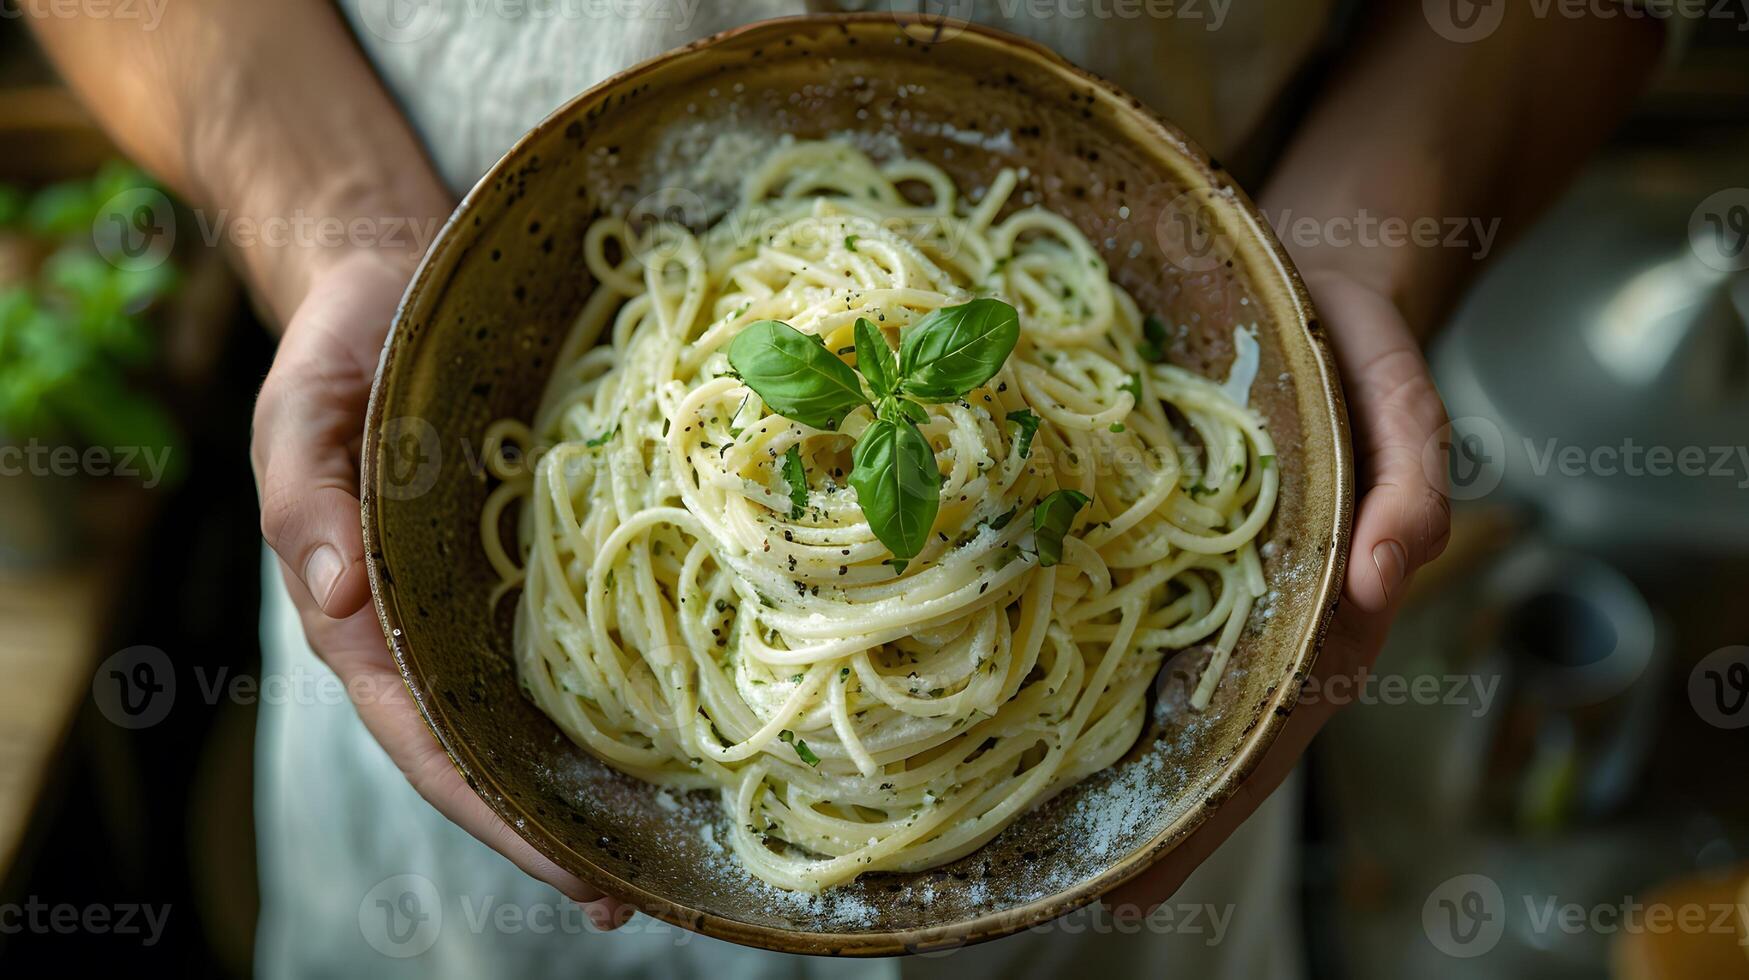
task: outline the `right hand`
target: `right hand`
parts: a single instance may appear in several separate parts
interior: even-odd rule
[[[521,838],[469,788],[420,715],[390,653],[372,603],[365,568],[360,516],[358,461],[370,389],[388,327],[410,275],[411,265],[401,258],[366,250],[344,256],[319,273],[290,321],[256,405],[251,456],[261,502],[263,535],[280,559],[281,570],[311,646],[343,682],[362,721],[421,796],[452,821],[532,875],[580,903],[600,928],[622,924],[631,910],[556,865]]]

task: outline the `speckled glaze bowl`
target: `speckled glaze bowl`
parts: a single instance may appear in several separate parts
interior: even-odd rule
[[[462,202],[407,290],[372,394],[363,459],[363,515],[371,581],[388,642],[433,731],[469,783],[518,833],[557,863],[647,913],[715,938],[799,953],[881,955],[951,946],[1003,936],[1076,909],[1132,877],[1184,840],[1249,774],[1295,704],[1339,593],[1352,505],[1352,466],[1344,411],[1330,353],[1300,281],[1255,207],[1215,163],[1130,97],[1025,40],[957,23],[945,34],[885,15],[839,15],[766,22],[711,38],[632,69],[574,99],[521,140]],[[1197,715],[1183,704],[1208,651],[1188,650],[1162,670],[1149,729],[1123,760],[1026,815],[980,850],[942,868],[914,874],[873,874],[819,897],[781,893],[746,875],[714,838],[715,803],[698,794],[677,799],[615,772],[573,745],[520,693],[511,655],[510,601],[489,607],[495,577],[478,543],[478,514],[490,488],[477,463],[483,428],[498,417],[530,417],[559,343],[591,289],[582,258],[584,229],[595,215],[674,199],[709,201],[710,189],[676,181],[676,168],[699,162],[713,135],[730,129],[763,140],[849,136],[877,154],[899,152],[936,162],[966,190],[985,187],[1000,167],[1026,168],[1017,197],[1046,205],[1078,224],[1140,304],[1174,326],[1171,360],[1220,379],[1233,361],[1233,327],[1255,323],[1262,359],[1252,397],[1278,444],[1283,489],[1264,549],[1271,594],[1245,634],[1211,708]]]

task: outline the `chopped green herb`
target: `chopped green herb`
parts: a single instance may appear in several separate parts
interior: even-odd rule
[[[1006,527],[1016,515],[1018,511],[1018,505],[1015,505],[1006,512],[993,518],[986,519],[985,523],[994,530],[1000,531]]]
[[[1167,331],[1164,322],[1157,316],[1151,314],[1144,318],[1143,329],[1145,339],[1140,348],[1140,353],[1145,360],[1154,363],[1165,362],[1165,350],[1167,342]]]
[[[798,446],[792,444],[785,454],[782,472],[783,477],[786,482],[791,503],[790,518],[796,520],[800,519],[805,511],[808,501],[808,489],[805,471]]]
[[[1120,390],[1130,393],[1135,403],[1138,405],[1142,402],[1142,392],[1141,379],[1139,374],[1131,374],[1129,380]]]
[[[1021,458],[1029,458],[1033,441],[1041,422],[1030,410],[1022,409],[1007,413],[1006,420],[1015,423],[1020,429],[1018,450]]]
[[[818,766],[820,759],[807,745],[805,741],[797,737],[792,730],[784,729],[779,734],[780,741],[791,744],[800,760],[811,767]]]
[[[1036,545],[1041,566],[1048,567],[1061,561],[1063,540],[1072,526],[1075,516],[1091,501],[1087,495],[1071,490],[1058,490],[1049,495],[1034,509],[1033,518]]]

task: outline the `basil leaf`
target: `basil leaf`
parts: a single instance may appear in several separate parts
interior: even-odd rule
[[[1033,517],[1036,546],[1041,566],[1048,567],[1061,561],[1063,539],[1072,525],[1075,517],[1091,500],[1087,495],[1071,490],[1059,490],[1049,495],[1034,508]]]
[[[893,353],[878,327],[866,318],[858,318],[855,324],[854,331],[858,367],[878,399],[893,395],[897,387],[896,367]]]
[[[763,320],[746,327],[728,347],[729,362],[747,386],[753,389],[773,412],[817,429],[832,430],[855,408],[868,403],[854,370],[825,348],[818,338],[810,337],[779,321]]]
[[[1017,310],[999,300],[983,298],[962,305],[934,310],[902,334],[899,363],[901,391],[926,401],[949,401],[968,393],[994,376],[1015,348],[1020,335]]]
[[[1150,362],[1159,363],[1166,361],[1165,351],[1168,339],[1165,323],[1157,316],[1150,314],[1145,317],[1143,325],[1144,341],[1140,346],[1141,357]]]
[[[779,740],[792,745],[799,759],[806,764],[812,767],[818,765],[820,761],[819,757],[808,747],[805,741],[796,736],[793,731],[786,729],[779,732]]]
[[[792,445],[785,454],[782,472],[783,477],[788,487],[788,492],[791,502],[790,518],[795,521],[802,517],[808,502],[808,489],[805,472],[798,446]]]
[[[940,475],[931,446],[914,424],[908,421],[880,418],[870,425],[855,446],[850,482],[857,492],[860,505],[874,535],[899,559],[915,558],[927,541],[939,508]]]
[[[1029,458],[1033,441],[1041,421],[1029,410],[1023,409],[1008,413],[1005,419],[1016,424],[1019,429],[1019,454],[1022,459]]]
[[[898,407],[903,416],[919,426],[926,424],[929,420],[929,415],[923,407],[915,402],[901,399],[898,403]]]

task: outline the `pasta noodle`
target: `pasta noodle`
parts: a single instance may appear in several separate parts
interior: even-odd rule
[[[1206,706],[1264,583],[1255,545],[1279,491],[1273,444],[1259,417],[1213,381],[1146,355],[1145,318],[1072,223],[1046,209],[1021,208],[998,220],[1018,181],[1006,171],[973,203],[935,166],[906,158],[879,163],[838,141],[783,143],[744,176],[739,201],[706,232],[604,216],[587,228],[586,265],[597,285],[565,343],[532,424],[503,419],[488,430],[484,458],[500,479],[481,515],[484,547],[504,581],[493,601],[516,591],[515,650],[526,693],[579,745],[624,772],[667,787],[720,791],[735,854],[754,875],[783,888],[818,891],[871,871],[928,869],[974,850],[1031,807],[1122,757],[1143,729],[1151,683],[1169,653],[1206,642],[1213,648],[1192,705]],[[902,571],[872,531],[847,480],[853,445],[874,416],[860,408],[828,432],[773,414],[730,368],[725,348],[752,322],[779,319],[848,358],[856,318],[867,317],[892,341],[923,315],[977,296],[998,296],[1020,312],[1021,340],[993,379],[956,401],[928,406],[924,432],[943,478],[930,541]],[[1041,562],[1029,513],[1044,496],[1065,488],[1089,497],[1054,566]],[[783,475],[791,446],[804,462],[805,498]],[[1029,446],[1009,413],[1024,410],[1039,420]],[[499,523],[514,508],[519,546],[506,548]]]

